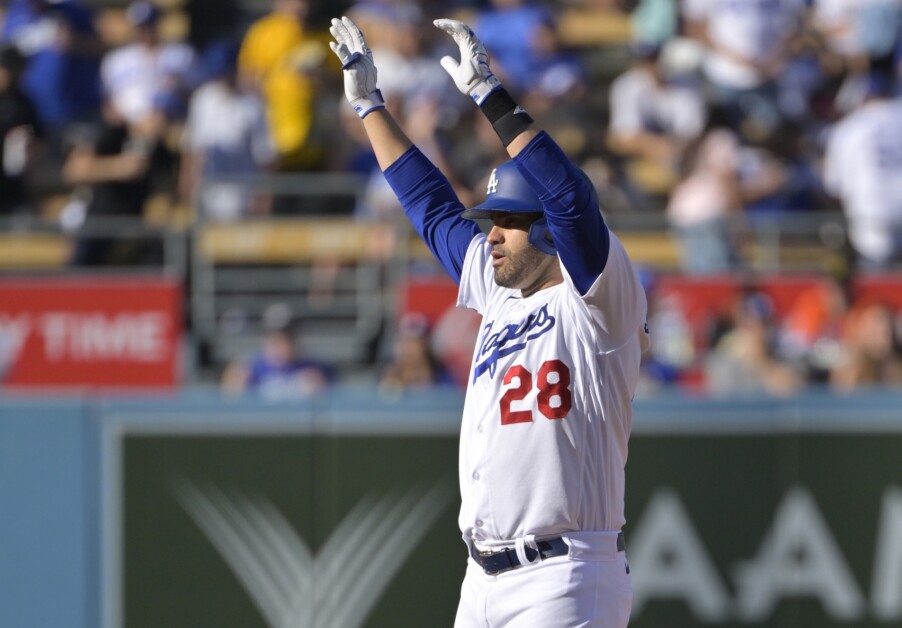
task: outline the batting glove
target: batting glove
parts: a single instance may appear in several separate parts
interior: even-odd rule
[[[457,20],[445,19],[439,19],[434,21],[435,26],[449,34],[459,46],[461,58],[460,62],[449,56],[443,57],[440,61],[441,65],[451,76],[458,89],[463,93],[470,96],[480,107],[490,94],[501,87],[500,82],[490,70],[488,54],[484,45],[467,25]]]
[[[382,95],[377,86],[377,71],[373,61],[372,52],[367,46],[361,31],[353,21],[346,17],[331,20],[330,32],[336,41],[328,43],[341,62],[343,71],[345,95],[361,119],[374,110],[385,107]]]

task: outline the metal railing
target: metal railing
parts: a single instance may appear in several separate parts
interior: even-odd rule
[[[187,224],[150,223],[140,218],[108,217],[89,219],[76,231],[65,231],[58,225],[23,217],[0,219],[0,275],[68,274],[162,274],[183,281],[188,290],[192,342],[212,349],[212,364],[199,365],[209,370],[254,346],[260,336],[262,311],[274,303],[285,303],[301,321],[308,350],[346,364],[371,358],[374,345],[380,341],[397,311],[395,288],[403,283],[410,264],[430,256],[399,209],[397,222],[367,223],[357,217],[354,210],[363,200],[366,178],[342,173],[312,173],[211,179],[205,185],[232,184],[249,191],[287,200],[274,215],[249,216],[234,222],[215,222],[199,210]],[[738,271],[778,273],[828,270],[847,250],[845,221],[839,213],[811,211],[785,215],[773,220],[737,219],[729,225],[730,234],[740,245]],[[613,213],[605,217],[638,262],[652,269],[679,272],[679,243],[661,213]],[[71,263],[73,249],[86,241],[151,242],[159,257],[150,263],[113,266],[76,266]],[[373,242],[384,240],[381,251],[373,251]]]
[[[163,275],[184,280],[188,275],[188,244],[191,234],[189,230],[148,222],[139,217],[106,216],[87,221],[76,230],[65,229],[58,224],[27,217],[0,218],[0,276],[47,274],[57,275],[62,274],[106,275],[113,274],[146,274]],[[115,258],[108,263],[79,263],[76,252],[79,246],[95,244],[99,242],[124,245],[143,243],[156,251],[152,259],[122,257],[120,264]]]

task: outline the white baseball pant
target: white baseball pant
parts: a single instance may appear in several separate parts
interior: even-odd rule
[[[616,532],[573,532],[561,535],[570,547],[569,554],[551,558],[493,576],[487,575],[479,565],[469,557],[454,628],[625,628],[628,624],[633,595],[625,551],[617,552]]]

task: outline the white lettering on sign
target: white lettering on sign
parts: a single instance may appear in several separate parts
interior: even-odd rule
[[[4,368],[16,362],[32,328],[31,314],[23,313],[18,315],[0,314],[0,368]]]
[[[102,313],[49,312],[42,316],[40,331],[44,337],[45,357],[50,362],[61,362],[65,361],[82,362],[113,361],[153,363],[163,361],[167,355],[166,339],[168,328],[168,317],[160,312],[122,313],[110,316]]]
[[[875,618],[885,621],[902,619],[902,488],[890,487],[885,491],[878,530],[873,575],[872,605]]]
[[[651,598],[659,598],[683,600],[699,619],[709,622],[723,621],[729,617],[730,603],[726,589],[720,580],[715,567],[678,496],[671,490],[663,489],[653,495],[639,524],[631,535],[629,560],[632,566],[634,597],[633,607],[635,613],[641,612],[643,604]]]
[[[786,597],[810,597],[818,599],[829,617],[846,621],[861,617],[865,608],[865,603],[846,562],[813,498],[807,490],[797,487],[790,490],[778,508],[771,528],[760,546],[757,556],[736,568],[736,576],[740,618],[750,622],[762,621],[771,615],[780,599]]]
[[[790,489],[776,510],[773,522],[754,557],[734,566],[736,599],[731,599],[680,497],[672,489],[660,489],[652,495],[629,540],[629,556],[632,567],[634,596],[633,617],[638,618],[645,606],[657,599],[683,601],[700,622],[714,625],[763,624],[771,618],[780,600],[790,598],[807,598],[817,600],[831,621],[856,627],[869,616],[866,600],[812,495],[805,488],[796,486]],[[874,552],[870,614],[878,621],[892,623],[902,621],[902,488],[891,486],[883,493]],[[855,532],[862,535],[868,532],[863,526]],[[856,548],[868,544],[853,541]]]

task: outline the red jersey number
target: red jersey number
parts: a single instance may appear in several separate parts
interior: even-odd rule
[[[550,360],[543,363],[539,370],[536,384],[538,389],[537,406],[540,413],[548,419],[564,419],[572,406],[572,395],[569,387],[571,383],[570,368],[560,360]],[[515,365],[508,370],[502,382],[507,386],[517,379],[518,385],[506,390],[500,401],[501,425],[533,422],[533,410],[511,410],[512,403],[524,400],[533,388],[533,375],[522,365]]]
[[[532,388],[532,374],[522,366],[516,365],[509,369],[503,380],[503,385],[510,385],[515,378],[519,378],[519,385],[513,388],[509,388],[502,397],[500,401],[501,415],[501,425],[533,422],[532,410],[521,410],[515,411],[511,410],[512,402],[523,400],[529,393]]]

